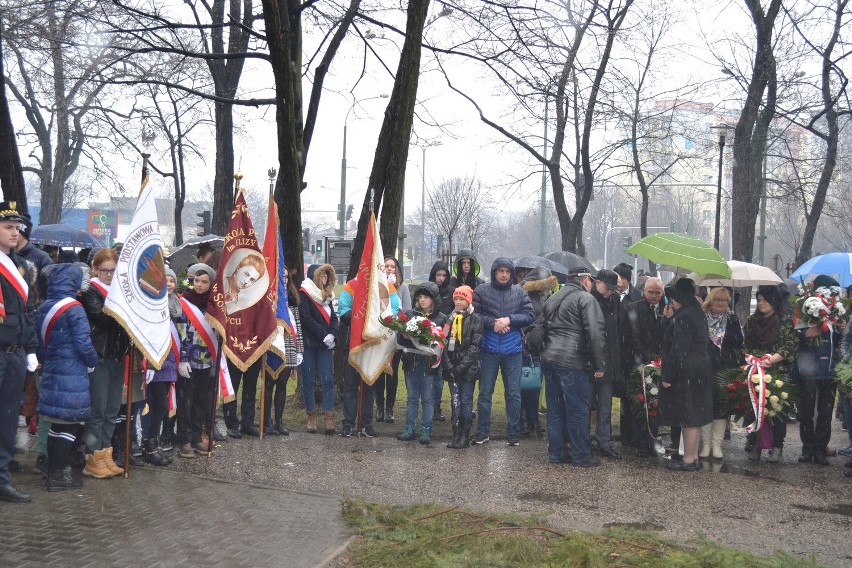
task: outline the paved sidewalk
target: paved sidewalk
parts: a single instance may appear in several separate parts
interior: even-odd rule
[[[116,566],[139,567],[238,567],[311,567],[325,564],[345,544],[348,538],[336,497],[235,483],[153,468],[133,468],[130,479],[86,480],[82,491],[46,493],[41,476],[30,467],[35,455],[28,453],[18,455],[24,465],[24,472],[12,475],[15,486],[34,495],[30,504],[0,503],[0,567],[72,566],[76,568]]]

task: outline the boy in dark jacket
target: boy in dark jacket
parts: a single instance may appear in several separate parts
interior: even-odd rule
[[[420,443],[425,445],[429,444],[434,410],[433,385],[433,378],[439,371],[439,367],[433,368],[433,355],[425,353],[422,348],[418,349],[408,335],[399,334],[397,338],[398,348],[403,350],[402,363],[405,376],[407,395],[406,424],[404,432],[396,438],[402,441],[411,441],[415,438],[414,434],[418,411],[418,404],[422,402],[422,409]],[[424,282],[416,290],[414,296],[414,308],[405,313],[409,318],[424,317],[431,321],[432,326],[442,328],[447,319],[438,309],[439,294],[437,285],[432,282]]]
[[[470,447],[470,432],[472,421],[472,410],[474,386],[479,374],[479,350],[482,338],[482,318],[474,312],[472,304],[473,290],[467,286],[461,286],[454,291],[453,296],[455,307],[444,327],[448,342],[442,360],[442,366],[445,378],[450,385],[452,414],[453,439],[446,447],[458,449]]]

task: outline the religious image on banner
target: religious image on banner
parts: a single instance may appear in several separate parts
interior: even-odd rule
[[[383,372],[391,373],[390,362],[396,347],[396,333],[383,325],[380,320],[393,315],[390,303],[390,289],[384,270],[384,257],[375,216],[372,211],[364,246],[356,278],[348,283],[352,289],[353,298],[350,337],[350,346],[349,361],[367,385],[372,385]]]
[[[165,263],[163,255],[163,245],[156,214],[153,190],[144,183],[128,233],[118,257],[114,278],[106,296],[104,312],[113,317],[128,333],[136,346],[152,366],[159,369],[167,356],[171,345],[170,321],[166,285]]]
[[[213,284],[205,318],[223,338],[223,350],[226,357],[242,371],[247,370],[266,350],[277,332],[277,323],[275,315],[275,302],[276,290],[270,286],[274,278],[268,273],[267,260],[259,247],[258,241],[239,182],[242,177],[239,173],[234,176],[237,180],[235,204],[226,234],[216,280]]]

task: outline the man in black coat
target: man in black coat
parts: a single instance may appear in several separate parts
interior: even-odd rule
[[[630,370],[637,365],[646,364],[661,357],[664,334],[668,319],[662,314],[665,306],[664,288],[661,280],[656,277],[648,277],[643,290],[643,299],[628,305],[624,325],[624,347],[629,365],[625,372],[628,377]],[[626,442],[637,446],[639,455],[647,456],[652,445],[644,421],[635,419],[635,415],[631,406],[631,396],[624,396],[622,400],[622,419],[631,421],[633,439]],[[657,437],[656,425],[652,424],[650,436]]]
[[[38,363],[35,354],[38,343],[31,314],[32,298],[30,287],[24,277],[24,262],[15,251],[18,243],[20,226],[24,218],[16,211],[15,202],[1,202],[0,207],[0,304],[0,500],[11,502],[28,502],[32,497],[12,487],[9,466],[14,456],[18,417],[22,402],[25,373],[35,371]]]
[[[621,375],[621,322],[622,310],[617,290],[618,277],[615,272],[604,269],[598,272],[591,293],[599,303],[603,314],[608,356],[605,362],[605,375],[601,378],[591,380],[591,400],[597,404],[596,436],[600,455],[609,459],[616,460],[620,459],[620,454],[613,448],[612,431],[612,401],[616,388],[620,386],[623,379]]]
[[[642,292],[632,284],[632,268],[629,264],[621,262],[612,269],[618,277],[617,289],[622,305],[626,306],[642,299]]]

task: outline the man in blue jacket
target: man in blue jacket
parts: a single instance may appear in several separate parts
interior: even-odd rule
[[[490,424],[492,399],[498,371],[502,373],[508,422],[507,444],[516,447],[519,443],[521,396],[520,391],[520,381],[522,365],[522,330],[533,323],[535,316],[534,309],[526,291],[518,285],[514,285],[515,267],[509,259],[500,256],[493,262],[491,270],[491,282],[475,287],[473,298],[474,309],[483,319],[483,337],[480,353],[481,380],[477,408],[478,416],[477,433],[472,442],[480,445],[490,441]]]

